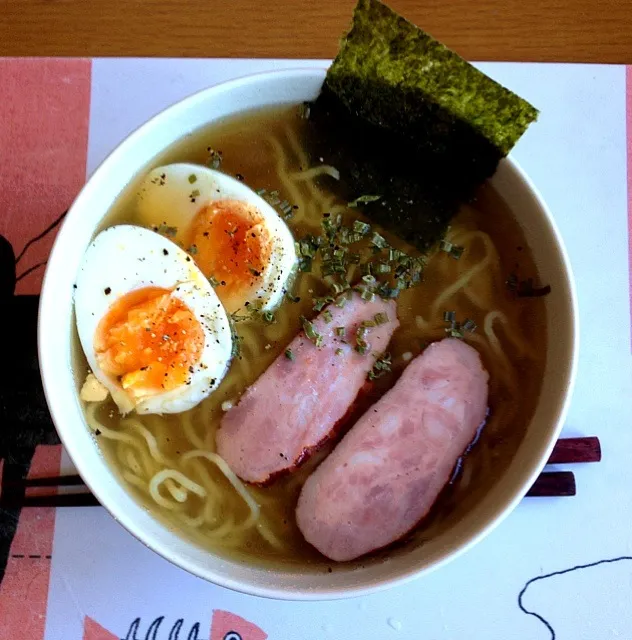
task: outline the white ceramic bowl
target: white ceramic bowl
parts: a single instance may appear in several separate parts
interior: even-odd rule
[[[485,498],[455,526],[422,546],[379,563],[369,563],[363,568],[326,573],[274,571],[229,561],[202,549],[167,528],[131,497],[106,464],[86,427],[71,366],[71,347],[73,318],[73,285],[82,256],[102,217],[132,178],[155,156],[183,136],[216,119],[254,108],[284,103],[297,103],[317,97],[326,71],[311,69],[259,74],[231,81],[195,94],[159,114],[128,137],[97,169],[73,204],[60,231],[49,260],[40,303],[39,332],[40,366],[48,404],[57,430],[78,471],[101,503],[127,530],[160,555],[193,574],[220,585],[254,595],[286,599],[325,599],[364,594],[410,580],[451,560],[487,535],[518,503],[543,468],[562,427],[575,374],[578,346],[577,307],[568,259],[551,215],[530,181],[511,159],[502,161],[492,182],[522,225],[543,281],[551,283],[553,294],[548,297],[548,349],[542,393],[533,419],[512,464]]]

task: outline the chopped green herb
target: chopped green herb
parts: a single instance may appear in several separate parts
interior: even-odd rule
[[[249,317],[250,316],[239,313],[239,311],[236,311],[231,314],[230,315],[230,319],[234,322],[238,322],[249,319]]]
[[[383,249],[388,247],[388,244],[385,238],[376,232],[372,235],[371,241],[372,245],[379,249]]]
[[[391,271],[391,267],[389,264],[385,263],[378,263],[375,268],[378,275],[379,274],[383,274],[390,273]]]
[[[455,259],[459,259],[462,255],[464,251],[464,247],[456,245],[444,239],[440,243],[440,249],[448,254]]]
[[[298,269],[302,272],[312,272],[312,265],[313,261],[311,257],[304,256],[299,259]]]
[[[318,347],[322,345],[323,338],[318,332],[312,322],[301,316],[301,320],[303,328],[307,337]]]
[[[273,312],[271,311],[264,311],[262,315],[264,321],[269,324],[273,323],[275,320],[275,316]]]
[[[329,310],[325,310],[323,313],[323,317],[326,323],[330,323],[331,322],[333,318],[331,313]]]
[[[190,174],[188,178],[188,181],[190,184],[194,184],[197,180],[197,176],[194,174]]]
[[[338,356],[343,355],[344,352],[343,349],[339,348],[337,348],[334,354]]]
[[[310,103],[308,102],[303,102],[299,107],[299,117],[306,120],[309,119],[310,113]]]
[[[200,191],[197,189],[196,189],[192,191],[190,195],[190,198],[196,198],[200,196]]]
[[[327,297],[314,298],[314,307],[313,307],[315,311],[320,311],[328,304],[329,304],[335,300],[330,296],[325,296]]]
[[[363,222],[359,220],[355,220],[353,224],[353,231],[359,234],[366,235],[371,229],[370,224]]]
[[[300,296],[296,296],[294,295],[290,292],[286,292],[285,296],[290,302],[297,303],[301,300]]]
[[[260,188],[255,191],[255,193],[265,200],[269,204],[277,209],[287,221],[294,215],[294,209],[299,207],[292,205],[289,201],[282,199],[278,190],[273,190],[268,192],[268,190],[264,188]],[[298,252],[298,243],[297,246],[297,254]]]
[[[364,322],[357,328],[355,338],[356,345],[355,348],[359,353],[364,354],[369,350],[370,346],[365,339],[368,333],[370,327],[369,323],[374,326],[376,325],[371,321],[366,321],[366,323]]]
[[[347,297],[344,295],[342,295],[337,298],[335,302],[335,306],[339,308],[343,308],[345,305],[347,301]]]
[[[313,258],[316,254],[317,248],[313,246],[309,239],[299,241],[301,242],[296,244],[298,244],[298,253],[303,256]]]
[[[378,357],[375,362],[372,368],[367,377],[371,381],[379,378],[391,371],[391,367],[392,363],[391,359],[391,355],[387,352]]]
[[[387,314],[383,312],[379,312],[374,316],[374,320],[377,326],[382,325],[388,323],[388,316]]]
[[[444,313],[444,321],[450,325],[445,330],[448,335],[455,338],[463,338],[466,331],[467,332],[474,332],[477,326],[475,322],[470,319],[466,319],[463,323],[459,323],[456,319],[456,313],[453,311],[448,311]]]
[[[365,301],[373,301],[375,297],[375,294],[371,291],[367,289],[365,289],[361,294],[361,298]]]
[[[244,339],[240,336],[233,330],[232,333],[232,338],[231,358],[236,358],[241,356],[241,341]]]
[[[367,353],[370,349],[370,345],[366,342],[363,340],[358,340],[355,349],[357,352],[363,355]]]
[[[360,327],[365,329],[372,328],[376,327],[377,325],[376,321],[374,320],[365,320],[360,323]]]
[[[216,288],[220,284],[218,280],[212,276],[209,276],[208,280],[212,287]]]
[[[207,165],[212,169],[218,170],[220,168],[222,160],[222,156],[221,151],[214,150],[210,147],[207,148],[208,154]]]
[[[411,259],[411,266],[413,270],[420,272],[422,271],[425,265],[425,261],[424,257],[416,257]]]
[[[169,226],[164,223],[159,225],[157,229],[157,233],[165,235],[169,237],[175,237],[178,231],[177,227],[173,226]]]
[[[345,256],[347,249],[345,248],[339,248],[334,250],[332,253],[334,259],[338,260],[342,260]]]
[[[344,337],[345,335],[346,330],[344,326],[339,326],[341,327],[337,327],[335,331],[337,336],[340,337]]]
[[[328,283],[330,287],[333,291],[333,293],[337,294],[341,293],[347,289],[349,288],[349,284],[345,281],[346,282],[340,282],[332,281]]]
[[[187,250],[188,253],[193,256],[194,254],[195,256],[198,252],[198,249],[196,245],[191,245]]]
[[[505,283],[508,289],[513,291],[517,290],[518,286],[518,276],[514,273],[513,273],[507,278],[506,283]]]
[[[395,299],[399,297],[400,291],[397,287],[391,287],[385,283],[380,286],[377,290],[378,295],[384,299]]]
[[[452,258],[459,260],[462,255],[464,251],[464,247],[460,246],[454,246],[451,251],[450,254]]]
[[[347,207],[356,208],[360,204],[364,204],[374,202],[380,200],[382,196],[376,195],[363,195],[348,203]]]
[[[292,361],[296,360],[295,359],[295,357],[291,349],[290,350],[289,348],[285,350],[284,354],[286,358]]]
[[[338,214],[335,218],[329,217],[323,217],[321,225],[326,234],[331,238],[334,236],[339,229],[342,223],[342,216]]]

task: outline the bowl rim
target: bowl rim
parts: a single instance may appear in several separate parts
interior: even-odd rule
[[[566,248],[554,218],[539,191],[525,172],[510,155],[502,161],[530,193],[539,208],[553,238],[568,288],[571,315],[569,328],[570,360],[565,394],[558,410],[545,453],[521,484],[519,491],[464,543],[423,567],[412,567],[393,576],[366,580],[360,585],[297,591],[272,585],[264,587],[246,583],[218,571],[209,571],[197,565],[193,559],[173,550],[165,554],[165,544],[139,527],[116,501],[102,495],[98,485],[94,483],[88,466],[83,463],[80,450],[75,445],[72,437],[74,429],[63,426],[64,406],[53,391],[55,370],[60,364],[49,357],[46,344],[56,336],[49,334],[46,319],[55,313],[56,300],[50,292],[56,276],[54,265],[62,259],[60,247],[80,209],[94,177],[112,165],[151,130],[160,125],[166,115],[189,111],[195,103],[256,81],[284,77],[288,81],[310,75],[324,80],[326,68],[322,67],[296,67],[248,74],[204,88],[161,110],[130,133],[112,150],[90,175],[71,205],[53,244],[41,288],[38,321],[38,356],[43,388],[52,419],[63,446],[86,484],[109,514],[141,543],[172,564],[204,580],[229,589],[254,596],[282,600],[319,601],[362,596],[405,584],[442,566],[460,556],[481,541],[511,513],[522,499],[543,468],[562,429],[570,405],[577,372],[579,347],[579,316],[575,282]],[[169,529],[163,522],[158,521],[161,528]]]

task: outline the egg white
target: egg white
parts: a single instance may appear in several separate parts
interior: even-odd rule
[[[74,298],[76,320],[80,341],[90,367],[97,379],[107,387],[122,414],[135,410],[140,414],[159,413],[178,413],[191,409],[218,387],[228,368],[232,350],[232,335],[228,317],[214,290],[189,255],[171,241],[148,229],[129,225],[117,225],[100,232],[88,247],[78,274]],[[105,373],[98,364],[94,348],[94,340],[98,324],[118,298],[134,290],[151,286],[168,289],[189,308],[201,325],[204,335],[204,347],[200,358],[193,368],[189,384],[145,398],[136,404],[116,378]]]
[[[263,218],[262,224],[270,234],[272,244],[269,262],[264,268],[259,279],[257,288],[246,298],[234,304],[226,304],[230,313],[242,311],[250,304],[254,304],[262,310],[272,310],[282,301],[289,280],[294,273],[297,262],[294,239],[288,227],[272,206],[245,184],[222,172],[190,163],[176,163],[155,168],[143,179],[138,196],[138,214],[140,223],[153,229],[163,224],[176,230],[173,240],[182,242],[197,213],[211,202],[219,200],[237,200],[255,207]]]

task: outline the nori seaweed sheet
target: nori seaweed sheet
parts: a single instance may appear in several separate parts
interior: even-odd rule
[[[462,203],[472,199],[481,183],[494,174],[500,159],[506,155],[536,116],[538,111],[528,103],[486,76],[457,55],[377,0],[359,0],[354,13],[353,25],[328,73],[321,93],[310,109],[311,130],[308,134],[308,146],[314,155],[335,166],[341,172],[340,195],[351,200],[365,194],[382,196],[379,201],[361,205],[362,211],[377,223],[394,231],[422,250],[427,249],[442,236],[450,220]]]

